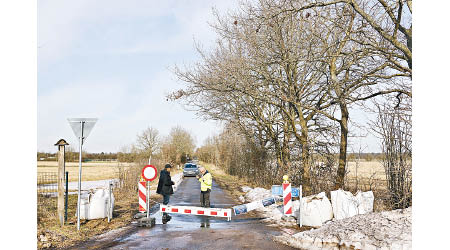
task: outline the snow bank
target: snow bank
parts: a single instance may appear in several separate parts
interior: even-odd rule
[[[377,213],[371,213],[363,215],[358,215],[345,219],[332,221],[324,225],[320,228],[302,232],[292,235],[284,234],[275,238],[276,240],[291,246],[304,249],[412,249],[412,208],[398,210],[388,211]]]
[[[263,200],[273,196],[270,190],[258,187],[253,189],[246,186],[242,186],[242,191],[247,193],[239,198],[241,202],[249,202],[249,204],[246,204],[247,209],[245,212],[249,211],[254,210],[258,211],[263,217],[266,217],[265,221],[271,224],[282,226],[296,226],[296,219],[293,217],[285,217],[283,214],[283,204],[276,204],[269,205],[265,207],[261,205]],[[293,202],[294,209],[294,213],[298,206],[298,200]]]
[[[259,201],[272,196],[271,191],[263,188],[257,187],[253,189],[246,189],[247,191],[245,195],[245,200],[247,201],[254,202]],[[243,189],[244,191],[244,188],[242,188]]]
[[[286,233],[275,238],[279,242],[295,247],[305,249],[400,249],[411,249],[412,242],[411,223],[411,208],[377,213],[372,213],[374,196],[372,192],[358,192],[354,195],[342,190],[332,191],[332,198],[331,205],[325,193],[309,196],[302,199],[302,204],[303,225],[317,226],[320,228],[298,233],[293,235]],[[259,204],[253,207],[263,216],[267,218],[263,221],[283,228],[297,226],[295,217],[283,215],[283,205],[277,203],[261,208]],[[240,197],[241,201],[255,204],[271,196],[271,189],[242,187],[246,194]],[[293,215],[298,217],[299,200],[294,200],[293,205]],[[338,216],[353,216],[344,219],[336,218],[331,221],[336,206]]]
[[[241,190],[246,193],[252,190],[253,189],[247,186],[243,186],[242,188],[241,186]]]
[[[176,191],[179,185],[183,180],[183,172],[179,172],[181,173],[176,174],[173,176],[171,176],[171,180],[175,183],[173,186],[174,193]],[[157,181],[156,184],[157,186]]]

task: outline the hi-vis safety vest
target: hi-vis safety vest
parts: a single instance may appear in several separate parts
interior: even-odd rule
[[[207,191],[207,189],[210,189],[211,191],[212,185],[212,176],[208,171],[203,177],[199,178],[199,180],[201,184],[201,191]]]

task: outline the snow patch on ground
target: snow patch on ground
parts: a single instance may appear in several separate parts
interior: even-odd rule
[[[346,219],[330,221],[320,228],[291,235],[284,234],[275,238],[281,242],[290,245],[294,247],[310,249],[412,249],[412,209],[411,208],[358,215]]]
[[[247,186],[243,186],[242,188],[241,186],[241,190],[246,193],[252,190],[253,189]]]
[[[264,221],[274,226],[278,225],[279,226],[296,226],[296,219],[293,217],[283,217],[283,204],[274,204],[269,206],[256,209],[262,216],[266,217]],[[247,193],[239,200],[242,202],[256,202],[272,196],[271,190],[266,189],[258,187],[252,189],[252,188],[245,186],[241,188],[243,192]],[[293,204],[294,210],[294,214],[298,205],[298,201],[294,201]]]
[[[181,173],[176,174],[173,176],[171,176],[171,180],[175,183],[173,186],[173,188],[174,192],[175,192],[180,184],[183,180],[183,172],[179,172]],[[156,184],[157,186],[157,181]]]
[[[276,237],[276,240],[285,244],[295,247],[305,249],[412,249],[412,237],[411,208],[406,209],[356,215],[352,217],[340,220],[334,219],[325,223],[321,228],[305,231],[292,235],[292,233],[284,233],[283,235]],[[276,203],[269,206],[256,209],[262,216],[267,218],[263,220],[273,226],[281,227],[283,231],[288,227],[294,227],[297,225],[295,217],[287,217],[283,215],[283,204]],[[241,188],[246,194],[240,197],[240,202],[255,202],[272,196],[270,190],[257,187],[253,189],[245,186]],[[298,216],[299,200],[294,200],[293,205],[294,215]]]

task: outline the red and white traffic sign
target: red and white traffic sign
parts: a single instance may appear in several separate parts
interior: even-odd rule
[[[157,170],[155,166],[151,165],[146,165],[142,170],[142,177],[147,181],[153,181],[157,176]]]

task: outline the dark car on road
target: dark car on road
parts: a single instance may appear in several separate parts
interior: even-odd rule
[[[186,163],[184,167],[183,174],[183,176],[195,176],[199,174],[199,170],[197,165],[193,163]]]

